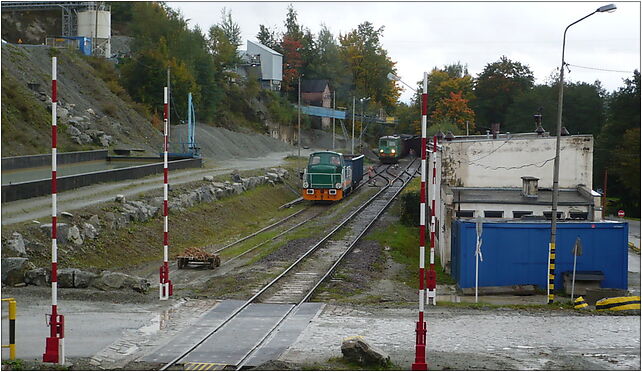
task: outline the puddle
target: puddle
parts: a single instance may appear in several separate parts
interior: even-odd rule
[[[158,314],[156,314],[149,320],[149,324],[139,328],[137,331],[142,334],[148,336],[167,328],[174,315],[177,314],[178,309],[187,302],[184,300],[180,300],[168,309],[164,310]]]

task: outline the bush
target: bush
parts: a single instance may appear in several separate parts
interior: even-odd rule
[[[401,210],[400,219],[401,223],[407,226],[418,226],[419,224],[420,206],[419,208],[420,196],[420,191],[411,191],[413,192],[408,192],[401,195]]]

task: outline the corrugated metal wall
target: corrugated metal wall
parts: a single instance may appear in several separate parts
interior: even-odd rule
[[[504,286],[533,284],[546,289],[548,265],[548,246],[550,239],[550,223],[500,223],[484,222],[482,236],[483,243],[481,249],[484,261],[479,263],[479,286]],[[627,288],[628,253],[628,223],[558,223],[557,228],[556,270],[555,285],[556,290],[562,289],[562,273],[573,269],[573,260],[572,249],[578,236],[582,241],[583,254],[577,258],[577,271],[602,271],[605,277],[602,283],[602,288]],[[461,221],[453,221],[452,238],[452,275],[462,289],[475,287],[475,264],[476,226],[474,222]]]

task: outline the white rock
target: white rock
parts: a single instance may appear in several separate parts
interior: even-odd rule
[[[67,236],[68,241],[69,241],[77,245],[82,245],[83,241],[82,237],[81,236],[79,228],[74,225],[70,227],[68,231]]]

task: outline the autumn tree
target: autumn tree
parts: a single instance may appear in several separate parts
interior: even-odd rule
[[[531,88],[534,82],[534,77],[532,72],[529,67],[518,62],[513,61],[502,55],[499,61],[487,64],[482,72],[478,75],[475,86],[475,99],[471,102],[475,111],[479,128],[490,128],[491,123],[505,123],[507,110],[517,96]]]
[[[472,76],[468,72],[467,67],[459,63],[444,66],[442,69],[434,68],[428,75],[428,86],[427,90],[429,97],[428,108],[429,114],[435,110],[437,103],[445,99],[449,99],[451,93],[458,93],[465,99],[469,101],[474,98],[473,86],[474,84]],[[423,82],[419,85],[423,88]]]
[[[394,63],[387,54],[386,50],[382,47],[380,39],[384,30],[383,25],[376,30],[371,22],[364,22],[355,29],[345,35],[339,35],[341,55],[351,70],[353,77],[354,91],[357,96],[370,97],[375,104],[383,106],[387,110],[392,110],[400,94],[399,88],[387,78],[387,73],[396,72]]]
[[[300,70],[302,66],[302,60],[300,51],[301,47],[301,42],[285,35],[281,43],[281,47],[283,51],[283,67],[282,90],[287,92],[293,90],[300,74]]]
[[[455,93],[450,91],[448,98],[441,99],[436,103],[436,107],[434,111],[431,115],[431,122],[435,123],[440,122],[446,122],[451,123],[458,129],[457,133],[466,133],[466,124],[468,121],[470,131],[474,130],[474,124],[475,114],[472,109],[468,106],[468,100],[462,97],[462,92]]]

